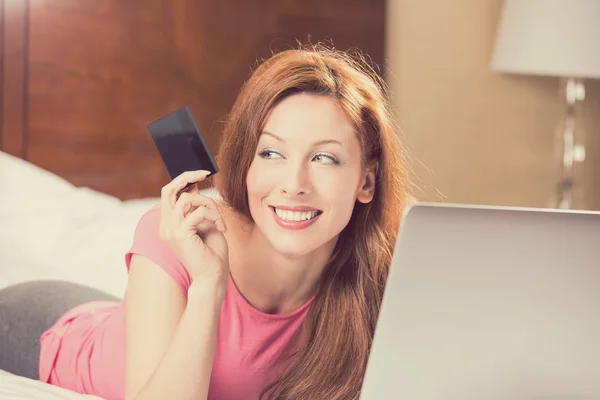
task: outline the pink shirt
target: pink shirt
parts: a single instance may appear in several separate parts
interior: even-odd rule
[[[122,302],[95,302],[82,304],[66,313],[47,331],[42,334],[39,372],[40,380],[81,393],[97,395],[108,400],[124,399],[125,387],[125,297]],[[287,350],[293,336],[298,330],[305,318],[312,299],[292,313],[285,315],[273,315],[264,313],[251,306],[243,297],[230,277],[220,314],[215,354],[208,400],[257,399],[262,389],[276,377],[279,371],[277,358]],[[175,280],[185,295],[191,282],[186,269],[158,236],[159,209],[156,205],[141,218],[136,228],[132,245],[125,257],[127,269],[133,254],[145,256],[165,270]]]

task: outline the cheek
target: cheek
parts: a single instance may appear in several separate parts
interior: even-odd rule
[[[260,190],[260,181],[261,180],[257,179],[259,175],[256,168],[255,163],[253,163],[250,167],[247,174],[246,181],[249,202],[251,209],[254,203],[254,200]]]
[[[349,174],[343,178],[338,177],[335,179],[328,180],[321,185],[323,197],[327,199],[328,204],[330,205],[334,220],[339,221],[339,225],[344,225],[349,221],[355,204],[356,196],[356,187],[358,184],[354,175]]]
[[[273,180],[271,176],[272,172],[269,172],[269,169],[265,169],[260,163],[253,162],[249,168],[246,180],[248,195],[251,208],[260,202],[262,198],[266,197],[272,189],[273,185]]]

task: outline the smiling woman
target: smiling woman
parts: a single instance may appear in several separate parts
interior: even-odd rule
[[[226,204],[248,223],[250,233],[246,242],[245,262],[231,262],[231,271],[240,290],[253,305],[264,305],[267,310],[290,311],[313,299],[305,320],[291,345],[291,357],[285,361],[286,369],[265,391],[274,399],[324,398],[331,399],[352,399],[359,393],[402,212],[410,198],[410,186],[402,155],[402,150],[392,121],[384,84],[361,58],[319,46],[277,54],[262,64],[244,87],[227,122],[218,160],[222,171],[215,182]]]
[[[197,184],[182,192],[189,182],[204,182],[208,171],[187,171],[161,189],[161,202],[141,217],[125,259],[129,272],[126,300],[118,302],[82,287],[36,285],[12,288],[24,299],[12,314],[18,316],[22,306],[35,311],[36,321],[25,321],[21,326],[47,327],[50,320],[57,321],[42,334],[39,364],[40,380],[85,393],[97,394],[109,400],[170,398],[175,399],[318,399],[337,400],[356,399],[360,391],[402,213],[410,198],[410,186],[402,158],[402,149],[394,129],[383,83],[361,58],[319,46],[279,52],[259,66],[242,89],[227,120],[217,161],[221,172],[212,178],[219,195],[215,200],[198,191]],[[25,359],[36,360],[36,353]]]

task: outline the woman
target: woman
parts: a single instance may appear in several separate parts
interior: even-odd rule
[[[364,63],[344,53],[318,47],[280,52],[261,64],[244,86],[227,121],[217,161],[221,169],[214,182],[221,197],[216,201],[199,193],[196,185],[182,192],[187,183],[205,180],[205,171],[185,172],[163,188],[160,203],[140,219],[126,262],[130,274],[124,302],[114,302],[99,293],[73,285],[58,288],[38,282],[7,288],[0,299],[15,298],[22,308],[48,308],[35,329],[46,326],[40,342],[39,379],[74,390],[113,399],[321,399],[356,399],[359,394],[403,208],[407,205],[409,184],[382,83]],[[58,311],[62,314],[49,330],[48,323]],[[38,300],[31,300],[34,289]]]

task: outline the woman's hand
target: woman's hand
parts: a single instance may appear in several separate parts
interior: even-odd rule
[[[159,229],[159,235],[167,244],[188,270],[194,284],[214,286],[224,292],[229,274],[228,247],[224,234],[226,227],[223,217],[215,201],[209,197],[199,194],[197,183],[205,179],[209,172],[201,170],[184,172],[161,189],[161,215]],[[186,190],[181,192],[189,183],[195,183]]]

